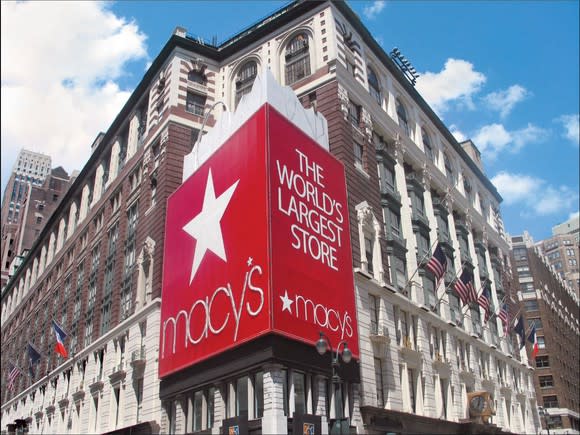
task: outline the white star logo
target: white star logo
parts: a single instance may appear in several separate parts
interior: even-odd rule
[[[208,175],[203,204],[202,211],[183,227],[183,230],[196,240],[196,245],[192,265],[190,280],[190,285],[206,252],[209,250],[225,261],[227,261],[224,245],[220,222],[237,186],[239,179],[216,199],[211,170],[210,168]]]
[[[284,296],[279,296],[282,301],[283,304],[282,311],[288,310],[292,315],[292,307],[293,301],[288,297],[288,293],[286,289],[285,292]]]

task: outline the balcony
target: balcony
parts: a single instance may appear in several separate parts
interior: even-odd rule
[[[109,376],[109,379],[112,384],[120,381],[124,379],[126,375],[125,365],[124,362],[120,362],[119,364],[113,367]]]
[[[81,382],[76,388],[72,396],[73,396],[73,401],[77,402],[83,399],[85,395],[83,382]]]
[[[421,352],[417,349],[415,344],[409,336],[403,336],[400,345],[399,351],[402,357],[408,361],[413,362],[417,364],[421,364],[422,357]]]
[[[139,348],[139,349],[132,352],[131,357],[131,364],[133,365],[144,364],[146,360],[146,349],[144,345]]]
[[[451,363],[447,361],[446,357],[438,351],[435,351],[433,358],[432,364],[434,369],[438,371],[441,377],[448,378],[451,376]]]
[[[473,383],[475,380],[475,373],[473,369],[462,363],[460,367],[460,369],[459,376],[467,383]]]
[[[372,343],[375,354],[380,355],[384,355],[386,351],[386,346],[390,343],[390,339],[388,329],[385,325],[381,325],[376,323],[371,323],[370,327],[369,336]]]
[[[91,383],[89,384],[89,388],[92,394],[97,391],[98,391],[102,390],[104,385],[103,378],[101,374],[99,374],[93,378]]]

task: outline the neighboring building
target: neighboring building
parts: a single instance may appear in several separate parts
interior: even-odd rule
[[[14,361],[26,373],[28,340],[42,352],[38,378],[17,377],[15,391],[7,390],[7,373],[2,373],[2,424],[25,420],[31,432],[72,433],[137,432],[148,433],[219,433],[225,418],[247,415],[250,429],[261,431],[263,421],[278,421],[277,432],[287,433],[293,417],[311,413],[334,425],[346,416],[357,433],[393,432],[456,433],[495,432],[535,433],[540,426],[530,367],[525,352],[519,352],[495,315],[486,324],[477,304],[463,310],[455,293],[436,287],[434,278],[424,267],[437,240],[443,246],[449,264],[445,287],[465,268],[472,270],[477,291],[487,285],[496,309],[515,292],[499,205],[502,197],[481,170],[345,3],[296,1],[217,47],[206,44],[178,27],[108,130],[93,146],[91,157],[60,202],[18,270],[2,292],[2,368]],[[341,366],[342,388],[331,388],[331,359],[318,356],[311,345],[273,335],[249,342],[158,380],[157,367],[160,345],[161,285],[167,198],[181,185],[185,156],[191,152],[207,110],[220,100],[233,109],[249,91],[257,73],[268,66],[280,84],[292,87],[303,105],[325,115],[331,152],[344,164],[349,202],[350,229],[358,318],[360,360]],[[467,395],[475,391],[491,392],[497,412],[488,426],[469,418]],[[51,319],[56,319],[68,333],[67,345],[72,357],[66,360],[55,354]],[[220,106],[207,121],[210,128],[223,113]],[[474,144],[469,153],[478,156]]]
[[[578,241],[578,235],[571,232],[572,233],[555,235],[537,243],[538,250],[547,258],[550,265],[554,268],[556,272],[574,291],[577,297],[580,297],[580,271],[579,267],[580,255],[580,251]]]
[[[70,185],[72,180],[62,166],[51,170],[40,186],[37,182],[20,182],[19,193],[22,189],[23,194],[16,205],[18,212],[15,219],[3,221],[1,250],[2,258],[2,268],[1,287],[5,285],[14,270],[13,260],[18,256],[22,256],[23,251],[29,251],[38,236],[46,221],[57,207],[62,197]],[[11,177],[11,181],[22,176],[15,172]]]
[[[559,235],[571,235],[575,236],[575,241],[577,245],[580,241],[580,215],[575,215],[577,216],[571,218],[567,221],[558,225],[554,226],[552,229],[552,233],[554,236]]]
[[[29,183],[36,186],[41,186],[51,170],[51,157],[49,156],[26,150],[21,150],[13,167],[10,179],[5,190],[2,205],[1,219],[3,223],[12,223],[17,221],[19,217],[21,204],[25,197],[27,187]]]
[[[578,374],[580,370],[580,353],[578,344],[580,340],[580,327],[579,320],[580,306],[577,294],[561,277],[558,270],[551,265],[549,260],[534,244],[528,233],[512,237],[512,260],[519,276],[520,288],[518,295],[522,314],[526,320],[526,338],[533,323],[536,327],[539,352],[535,358],[535,371],[534,382],[538,398],[537,403],[544,408],[549,416],[541,423],[551,434],[566,433],[580,433],[580,394]],[[531,356],[532,346],[526,339],[527,354]]]

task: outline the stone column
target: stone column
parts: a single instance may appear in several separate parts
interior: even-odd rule
[[[269,434],[269,433],[284,434],[288,434],[287,422],[287,418],[284,414],[284,404],[283,383],[286,382],[282,370],[282,366],[277,364],[268,364],[264,369],[264,377],[263,381],[264,393],[264,415],[262,419],[262,433]]]

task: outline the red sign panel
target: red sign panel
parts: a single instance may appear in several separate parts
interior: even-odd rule
[[[358,341],[344,169],[337,160],[266,104],[255,114],[168,199],[162,298],[159,376],[163,377],[266,333],[277,333],[314,344],[320,330],[328,335],[333,345],[346,340],[354,355],[358,357]]]

